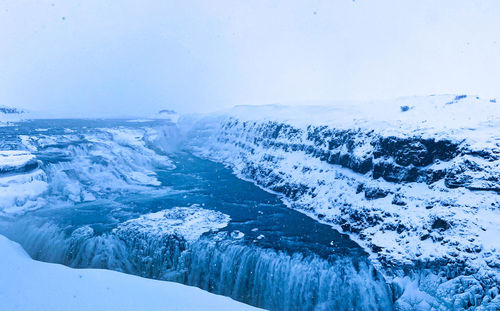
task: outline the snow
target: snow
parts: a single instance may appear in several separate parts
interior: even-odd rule
[[[175,167],[167,156],[159,154],[148,146],[148,139],[156,137],[157,133],[154,129],[116,127],[111,129],[92,129],[80,135],[68,132],[54,134],[49,131],[43,131],[36,135],[19,135],[20,144],[19,149],[30,150],[0,150],[0,215],[15,215],[39,208],[45,204],[44,194],[48,192],[64,200],[75,202],[88,202],[107,197],[112,193],[131,191],[139,191],[161,190],[161,184],[155,172],[155,168],[169,169]],[[41,163],[34,154],[61,160],[53,162]],[[79,178],[72,176],[76,172]],[[49,186],[47,180],[51,181]]]
[[[159,111],[158,112],[158,113],[154,115],[155,118],[164,119],[168,120],[174,123],[176,123],[177,122],[179,118],[179,114],[176,111],[168,109],[163,109]]]
[[[215,231],[226,227],[230,220],[229,216],[219,212],[196,207],[178,207],[144,215],[136,219],[130,220],[120,225],[116,230],[122,232],[128,232],[132,231],[139,234],[155,237],[157,238],[168,235],[174,235],[183,237],[187,241],[196,241],[204,232]]]
[[[127,122],[132,123],[146,123],[153,122],[156,120],[150,119],[135,119],[131,120],[127,120]]]
[[[381,132],[387,135],[410,135],[415,133],[424,134],[428,137],[452,136],[458,139],[473,138],[485,142],[499,135],[496,130],[500,124],[500,104],[492,102],[488,99],[482,99],[475,96],[440,95],[436,96],[420,96],[399,98],[394,100],[362,101],[307,102],[291,105],[238,106],[222,113],[226,115],[237,117],[239,120],[282,121],[295,126],[320,125],[333,125],[337,128],[364,128]],[[404,106],[410,107],[409,111],[401,111]]]
[[[84,135],[88,145],[68,148],[63,152],[73,161],[47,166],[47,171],[53,179],[49,190],[75,202],[88,201],[107,196],[106,187],[123,190],[157,187],[161,184],[154,171],[154,166],[173,167],[169,159],[156,153],[149,145],[166,150],[172,146],[181,145],[196,154],[229,165],[239,177],[252,181],[266,190],[279,192],[287,205],[347,233],[370,253],[374,264],[384,272],[387,280],[401,288],[396,304],[403,309],[422,310],[480,305],[499,306],[500,218],[499,210],[500,144],[500,103],[471,96],[442,95],[426,97],[411,97],[388,101],[356,102],[330,102],[290,106],[281,105],[243,106],[210,115],[183,116],[175,129],[104,129]],[[417,145],[427,138],[433,142],[448,141],[456,145],[459,151],[448,159],[436,159],[418,168],[426,172],[458,176],[459,184],[451,188],[442,177],[429,183],[422,179],[397,181],[374,177],[374,171],[360,172],[345,164],[333,163],[320,154],[337,152],[339,158],[359,160],[372,159],[374,165],[386,164],[407,169],[416,168],[414,164],[400,165],[393,155],[374,157],[376,139],[392,137],[411,140]],[[154,238],[164,235],[177,235],[193,242],[206,232],[218,230],[226,226],[229,219],[227,215],[195,207],[179,207],[172,210],[148,214],[122,224],[118,231]],[[17,172],[38,160],[28,152],[5,151],[0,154],[0,170],[17,173],[0,175],[0,215],[20,213],[40,206],[40,197],[47,189],[45,173],[39,169],[23,172]],[[43,131],[36,137],[21,136],[23,145],[32,152],[42,149],[60,151],[56,146],[81,139],[69,132],[64,135],[47,135]],[[307,136],[314,130],[323,128],[356,133],[349,142],[330,149],[328,136],[315,140]],[[401,268],[413,265],[435,267],[433,271],[417,268],[409,274]],[[77,169],[84,182],[72,180],[65,172]],[[105,166],[89,161],[89,156],[104,160]],[[230,234],[236,239],[243,237],[241,232],[234,231]]]
[[[31,164],[36,163],[36,157],[30,153],[26,151],[8,150],[3,150],[5,151],[0,150],[0,172],[7,172],[13,170],[19,169]]]
[[[19,244],[15,243],[0,235],[0,303],[1,310],[143,310],[184,310],[188,311],[201,310],[261,310],[254,307],[237,302],[227,297],[212,294],[197,288],[170,282],[153,280],[107,270],[89,269],[72,269],[62,265],[39,262],[31,259]]]

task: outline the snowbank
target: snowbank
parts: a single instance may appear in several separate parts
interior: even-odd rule
[[[19,245],[0,235],[0,310],[134,310],[231,310],[261,310],[235,301],[226,297],[208,293],[200,289],[175,283],[148,279],[107,270],[87,269],[72,269],[61,265],[38,262],[31,259]]]

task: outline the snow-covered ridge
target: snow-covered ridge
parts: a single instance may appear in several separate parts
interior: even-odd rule
[[[261,310],[235,301],[230,298],[212,294],[197,288],[171,282],[152,280],[108,270],[87,269],[83,270],[73,269],[61,265],[40,262],[32,260],[20,245],[7,239],[0,235],[0,275],[3,279],[0,283],[0,309],[5,310],[190,310]]]
[[[427,296],[409,297],[410,290],[402,295],[397,304],[402,307],[412,299],[431,308],[494,308],[499,305],[500,221],[500,105],[493,100],[482,100],[475,97],[448,95],[417,98],[406,98],[393,101],[361,103],[331,103],[327,106],[286,106],[274,105],[257,107],[243,106],[221,113],[203,117],[186,117],[178,122],[186,137],[186,147],[200,155],[230,165],[241,178],[249,179],[266,189],[283,194],[287,204],[320,220],[337,226],[372,251],[373,258],[397,285],[403,276],[418,280],[418,286]]]

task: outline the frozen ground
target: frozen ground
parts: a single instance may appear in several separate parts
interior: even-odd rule
[[[402,98],[394,101],[355,103],[325,103],[315,106],[291,106],[273,105],[257,107],[243,106],[208,116],[193,116],[182,118],[178,125],[185,136],[185,147],[201,156],[227,164],[241,177],[252,181],[264,188],[281,194],[288,205],[324,222],[329,223],[346,232],[372,253],[372,258],[386,273],[388,279],[393,279],[398,306],[403,309],[494,309],[499,307],[500,219],[500,105],[493,100],[461,95]]]
[[[2,279],[0,283],[0,310],[7,310],[153,310],[184,310],[188,311],[201,310],[261,310],[235,301],[227,297],[212,294],[197,288],[175,283],[148,279],[107,270],[89,269],[73,269],[57,264],[44,263],[32,260],[19,244],[13,242],[0,235],[0,275]]]

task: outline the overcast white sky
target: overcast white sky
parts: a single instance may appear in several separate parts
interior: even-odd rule
[[[207,1],[58,0],[46,1],[0,0],[0,105],[18,106],[37,111],[52,111],[71,116],[113,116],[142,115],[163,108],[170,108],[183,112],[213,110],[237,104],[261,104],[292,101],[342,99],[376,99],[410,95],[446,93],[465,93],[495,98],[500,92],[500,0],[422,0],[236,1]]]

